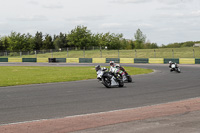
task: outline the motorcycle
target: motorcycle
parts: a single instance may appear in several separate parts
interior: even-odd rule
[[[127,74],[127,75],[124,76],[126,77],[124,81],[125,82],[132,82],[132,77],[131,76]]]
[[[171,67],[170,72],[175,71],[179,73],[181,72],[181,69],[174,64],[172,64]]]
[[[109,72],[107,68],[104,67],[104,68],[98,70],[97,73],[97,78],[105,87],[110,88],[114,86],[123,87],[124,85],[123,79],[122,78],[119,74],[115,76],[117,76],[116,78],[113,73]]]

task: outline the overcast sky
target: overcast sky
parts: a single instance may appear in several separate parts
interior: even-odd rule
[[[86,26],[92,33],[104,33],[108,32],[115,33],[122,33],[126,39],[134,39],[134,34],[139,27],[146,36],[148,41],[157,43],[159,45],[177,42],[192,41],[200,41],[200,0],[0,0],[0,36],[9,35],[13,31],[24,33],[30,33],[34,36],[37,31],[52,35],[61,33],[68,33],[78,25]]]

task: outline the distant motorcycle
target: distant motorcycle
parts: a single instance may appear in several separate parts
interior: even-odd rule
[[[122,77],[118,74],[116,78],[113,73],[109,72],[107,68],[103,67],[105,68],[96,69],[97,73],[97,78],[105,87],[110,88],[114,86],[123,87],[124,85],[124,83]]]
[[[175,71],[179,73],[181,72],[181,71],[180,67],[178,67],[174,64],[172,64],[171,67],[170,71],[173,72],[171,71]]]

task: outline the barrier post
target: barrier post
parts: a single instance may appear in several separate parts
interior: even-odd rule
[[[85,59],[85,48],[84,46],[83,52],[83,56]]]
[[[119,50],[118,48],[118,59],[120,55]]]
[[[195,58],[195,50],[193,48],[193,58]]]
[[[35,58],[37,58],[37,51],[35,49]]]
[[[100,45],[100,55],[102,59],[102,49]]]
[[[135,58],[137,58],[137,52],[135,48]]]
[[[68,46],[67,48],[67,59],[68,57]]]

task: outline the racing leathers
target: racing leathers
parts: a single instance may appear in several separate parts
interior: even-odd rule
[[[126,77],[125,76],[125,72],[124,72],[117,67],[115,66],[117,65],[112,65],[114,66],[110,66],[110,72],[112,72],[117,79],[120,78],[116,75],[119,74],[120,74],[124,81]]]
[[[177,68],[178,68],[177,64],[173,62],[171,63],[169,63],[169,67],[172,72],[172,65],[174,64],[176,69]]]

